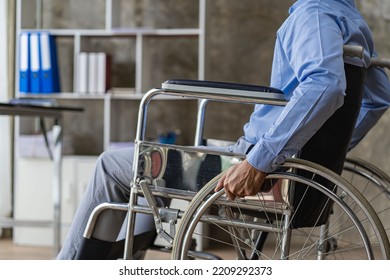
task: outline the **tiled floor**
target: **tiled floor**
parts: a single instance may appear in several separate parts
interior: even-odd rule
[[[53,252],[51,247],[44,247],[22,246],[18,246],[13,243],[11,238],[0,238],[0,260],[49,260],[54,259]],[[151,251],[146,253],[145,258],[150,260],[157,259],[155,260],[169,259],[170,257],[168,253],[155,251]]]
[[[15,245],[10,238],[0,238],[0,260],[48,260],[53,259],[53,253],[51,247],[41,247],[19,246]]]
[[[42,247],[24,246],[16,245],[13,243],[11,238],[0,238],[0,260],[50,260],[55,258],[53,251],[51,247]],[[151,250],[146,253],[145,258],[147,260],[159,260],[170,259],[170,253],[155,250]],[[229,259],[229,257],[224,255],[227,253],[222,249],[217,249],[211,251],[211,252],[221,256],[224,258]],[[344,255],[346,259],[356,259],[359,255],[352,252]]]

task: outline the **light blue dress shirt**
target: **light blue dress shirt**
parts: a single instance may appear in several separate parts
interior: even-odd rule
[[[364,46],[365,52],[365,59],[361,60],[352,59],[345,62],[368,66],[370,57],[376,56],[372,34],[364,19],[356,8],[353,0],[298,0],[289,10],[290,15],[278,31],[275,46],[270,86],[280,89],[285,93],[288,103],[285,107],[281,107],[266,105],[257,105],[249,121],[244,127],[244,139],[255,145],[247,155],[247,159],[250,164],[261,171],[270,172],[274,170],[276,164],[283,163],[285,159],[297,153],[322,125],[343,103],[345,93],[346,83],[344,70],[343,45],[347,44]],[[386,74],[382,69],[371,67],[368,73],[363,104],[353,136],[351,147],[356,145],[376,122],[389,106],[390,102],[390,85]]]

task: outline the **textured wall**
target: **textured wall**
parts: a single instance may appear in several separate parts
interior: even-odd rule
[[[361,157],[373,163],[390,175],[390,111],[388,111],[374,128],[356,148],[351,154]],[[390,33],[390,1],[386,0],[359,0],[357,3],[363,15],[373,31],[376,45],[380,57],[390,58],[390,41],[388,37]]]
[[[288,8],[295,1],[289,0],[278,1],[272,0],[207,0],[206,53],[206,78],[212,80],[227,81],[268,85],[276,30],[287,16]],[[167,78],[197,78],[197,43],[195,38],[184,38],[179,40],[150,38],[145,41],[145,63],[143,73],[147,79],[142,86],[145,90],[158,85]],[[121,11],[115,19],[121,26],[130,27],[142,26],[157,27],[197,27],[198,0],[167,0],[163,1],[149,0],[117,0]],[[45,0],[43,25],[60,28],[104,28],[104,0],[79,0]],[[84,50],[101,50],[113,53],[113,83],[117,86],[127,87],[134,85],[134,40],[113,39],[108,43],[100,39],[92,39],[83,45]],[[390,145],[390,112],[388,112],[375,128],[352,153],[358,155],[380,166],[390,174]],[[390,57],[390,42],[387,38],[390,28],[390,0],[358,0],[357,2],[373,31],[379,53],[384,57]],[[220,117],[228,119],[224,122],[216,121],[217,125],[208,122],[206,129],[207,136],[214,137],[222,136],[234,140],[241,135],[241,127],[251,112],[251,106],[229,105],[223,106],[212,104],[214,110],[209,114],[210,120],[216,120]],[[187,115],[195,112],[195,106],[181,103],[173,108],[171,104],[164,103],[153,109],[155,113],[152,117],[150,134],[152,137],[157,129],[153,120],[174,120],[173,126],[183,129],[181,143],[191,144],[193,136],[191,130],[195,123]],[[87,105],[87,124],[72,120],[70,130],[78,137],[78,153],[97,153],[87,142],[89,137],[93,137],[97,147],[101,147],[101,140],[93,135],[102,130],[102,123],[97,122],[93,115],[97,105],[92,103]],[[125,121],[136,118],[137,104],[126,101],[116,101],[116,111],[113,118],[118,125],[113,134],[116,140],[129,140],[132,136],[128,131],[134,130],[134,125]],[[72,64],[72,43],[69,39],[63,38],[60,50],[63,69],[62,76],[65,91],[71,88]],[[77,131],[83,131],[88,137],[84,137]]]
[[[212,79],[268,85],[272,57],[272,50],[276,31],[287,15],[288,8],[294,1],[267,1],[245,0],[241,1],[215,0],[208,3],[207,39],[207,46],[209,50],[207,57],[207,78]],[[377,165],[390,175],[390,111],[388,111],[374,128],[351,153],[363,158]],[[390,0],[358,0],[356,3],[373,31],[378,52],[380,56],[390,58],[390,43],[388,39],[390,27]],[[222,135],[231,128],[236,132],[228,135],[233,139],[241,133],[236,133],[250,111],[246,108],[224,109],[219,108],[212,117],[215,118],[219,115],[223,114],[234,119],[230,123],[218,123],[218,126],[208,127],[207,131],[211,135]]]
[[[264,85],[269,85],[270,71],[272,62],[275,33],[288,14],[288,9],[294,1],[250,0],[235,1],[229,0],[208,1],[207,9],[206,40],[206,78],[212,80]],[[208,119],[228,120],[224,122],[219,121],[214,127],[209,122],[204,133],[211,138],[223,137],[233,141],[242,135],[242,126],[247,120],[253,108],[247,105],[228,104],[230,105],[216,104],[210,111]]]

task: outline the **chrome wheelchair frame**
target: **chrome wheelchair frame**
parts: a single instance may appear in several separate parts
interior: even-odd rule
[[[267,183],[274,187],[270,193],[261,193],[254,197],[238,198],[232,201],[225,199],[223,190],[214,194],[214,189],[220,177],[227,168],[246,157],[242,154],[234,154],[211,148],[198,147],[204,115],[200,109],[195,147],[187,147],[149,142],[144,140],[148,103],[156,96],[161,94],[208,100],[254,104],[258,103],[284,107],[287,101],[281,93],[269,92],[265,86],[263,91],[220,87],[177,85],[163,82],[162,88],[150,90],[143,98],[140,105],[135,146],[133,169],[134,179],[131,183],[129,203],[106,203],[98,206],[92,214],[84,234],[84,238],[91,238],[95,224],[101,212],[108,210],[126,211],[128,215],[124,253],[124,259],[133,259],[135,217],[137,213],[153,215],[157,236],[167,241],[171,246],[170,250],[172,259],[219,259],[224,258],[247,259],[337,259],[346,251],[353,252],[346,258],[377,259],[390,259],[390,245],[382,224],[372,207],[359,191],[339,175],[320,165],[297,158],[289,159],[276,171],[267,176]],[[204,185],[171,188],[164,178],[165,172],[169,169],[170,155],[179,154],[181,158],[189,158],[198,163],[210,155],[219,160],[221,170]],[[323,207],[313,221],[313,226],[293,227],[294,215],[300,207],[302,200],[292,204],[295,188],[302,188],[305,194],[309,188],[326,196]],[[158,206],[156,198],[186,200],[189,204],[185,210]],[[232,248],[223,258],[206,249],[221,241],[222,247]],[[363,48],[349,46],[344,48],[347,55],[361,57]],[[195,246],[196,234],[206,241],[199,252]],[[216,228],[209,235],[202,229],[198,230],[201,223]],[[139,196],[145,197],[148,205],[140,205],[136,202]],[[188,169],[180,172],[189,172],[187,176],[193,177],[193,170]],[[324,211],[327,216],[319,221]]]

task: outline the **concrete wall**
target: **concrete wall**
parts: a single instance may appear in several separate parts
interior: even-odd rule
[[[269,0],[213,0],[207,2],[206,50],[206,79],[268,85],[275,36],[275,32],[287,16],[288,9],[294,1],[290,0],[279,1]],[[191,39],[172,40],[152,38],[146,41],[145,49],[146,57],[144,72],[147,78],[143,86],[146,89],[157,86],[164,80],[170,78],[197,78],[197,44]],[[116,20],[124,27],[144,26],[159,27],[197,27],[198,2],[193,0],[169,0],[164,1],[148,0],[132,0],[130,1],[118,1],[121,11]],[[74,28],[104,28],[104,0],[79,0],[45,0],[43,26]],[[84,46],[86,50],[93,49],[105,50],[114,52],[113,83],[118,86],[131,86],[133,82],[134,64],[134,41],[114,39],[108,45],[100,39],[94,39]],[[353,152],[383,168],[386,172],[390,174],[390,145],[390,112],[388,112],[375,128]],[[372,29],[374,33],[379,53],[384,57],[390,57],[390,42],[387,38],[390,28],[390,2],[386,0],[358,0],[357,3]],[[213,105],[214,109],[209,118],[227,117],[228,121],[207,125],[206,132],[209,137],[223,136],[233,140],[241,135],[241,127],[251,112],[251,107],[244,107],[236,105],[222,106]],[[168,104],[156,109],[155,119],[166,120],[170,118],[177,122],[172,125],[184,127],[180,143],[191,144],[193,135],[190,130],[194,127],[194,122],[187,117],[188,112],[194,113],[196,107],[192,104],[188,109],[184,109],[182,104],[174,108]],[[127,133],[128,125],[125,119],[135,119],[133,111],[138,109],[132,104],[119,102],[118,113],[114,116],[120,124],[114,134],[120,140],[127,140],[132,137]],[[71,64],[71,43],[64,39],[61,49],[64,68],[62,72],[62,78],[65,90],[71,86],[72,67],[65,67]],[[75,133],[82,131],[93,138],[95,131],[90,129],[91,124],[87,122],[83,128],[80,123],[72,122],[76,126],[68,128]],[[87,140],[81,135],[77,135],[80,144],[79,153],[97,153],[96,149],[90,150],[90,145],[81,143]],[[95,129],[101,129],[101,124],[95,124]],[[101,145],[100,140],[95,137],[97,146]],[[158,129],[152,125],[152,131]],[[83,16],[88,9],[88,16]],[[86,106],[94,107],[92,103]]]
[[[374,128],[356,148],[351,154],[361,157],[373,163],[390,175],[390,111],[388,111]],[[378,52],[381,57],[390,58],[390,40],[387,38],[390,34],[390,1],[386,0],[359,0],[357,3],[363,15],[366,19],[374,34],[375,41]]]
[[[276,31],[287,15],[288,8],[294,1],[265,1],[247,0],[239,1],[217,0],[208,2],[207,41],[207,61],[206,76],[210,79],[259,84],[268,84],[273,47]],[[355,155],[361,157],[383,169],[386,173],[390,174],[390,111],[388,111],[374,128],[351,153]],[[356,3],[373,31],[377,49],[381,57],[390,58],[390,40],[388,39],[390,27],[390,0],[357,0]],[[216,126],[208,128],[208,134],[219,135],[233,127],[234,131],[239,131],[240,125],[245,122],[245,117],[250,114],[250,109],[237,109],[233,105],[234,109],[216,110],[213,119],[223,113],[239,121],[220,123]],[[239,133],[230,138],[237,137]]]
[[[294,1],[248,0],[237,1],[221,0],[208,1],[207,9],[206,46],[207,51],[206,60],[206,78],[211,80],[224,81],[262,85],[269,85],[270,72],[271,68],[276,31],[288,15],[288,9]],[[227,105],[214,104],[209,114],[209,119],[223,119],[228,121],[220,122],[215,125],[206,125],[206,136],[213,138],[220,136],[234,141],[242,135],[242,125],[247,121],[252,110],[252,106],[231,104]]]

